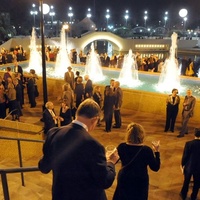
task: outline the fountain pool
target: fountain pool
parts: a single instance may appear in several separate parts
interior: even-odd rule
[[[141,83],[141,84],[136,86],[129,84],[130,85],[125,84],[124,86],[122,83],[121,87],[124,88],[128,89],[137,90],[148,92],[153,92],[161,94],[166,94],[170,93],[163,90],[164,91],[159,91],[157,90],[158,82],[160,74],[159,73],[151,72],[143,72],[139,71],[138,73],[138,77]],[[184,76],[186,77],[181,77],[180,79],[181,91],[179,88],[179,95],[184,96],[185,96],[186,92],[188,88],[192,89],[193,93],[193,95],[197,97],[198,98],[200,98],[200,79],[195,77],[188,77]],[[101,85],[108,85],[110,81],[111,77],[112,78],[116,80],[119,78],[120,70],[121,69],[104,68],[102,72],[105,78],[106,79],[99,81],[95,81],[93,78],[93,83]],[[54,72],[55,68],[55,64],[50,62],[46,62],[47,73],[47,77],[49,78],[60,79],[64,80],[64,72],[66,71],[63,71],[63,76],[56,76]],[[74,72],[79,71],[82,76],[85,74],[85,66],[80,66],[72,65],[73,70]],[[27,70],[26,70],[28,66],[28,62],[22,62],[24,63],[19,63],[22,67],[26,73]],[[7,68],[3,65],[0,69],[4,71]],[[40,76],[42,75],[36,71],[36,73]],[[10,65],[11,68],[13,68],[13,65]]]

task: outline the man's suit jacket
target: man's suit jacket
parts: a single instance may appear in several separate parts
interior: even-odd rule
[[[119,86],[117,89],[116,87],[114,92],[115,98],[115,104],[114,104],[116,109],[120,109],[122,105],[123,97],[123,93],[121,88]]]
[[[71,71],[71,75],[70,77],[69,72],[66,72],[64,78],[65,82],[69,83],[71,87],[71,89],[75,90],[74,89],[75,79],[74,72]]]
[[[85,85],[85,98],[89,98],[92,97],[93,93],[93,85],[91,80],[90,79],[88,80],[87,81]],[[86,97],[86,95],[87,94],[90,96]]]
[[[200,140],[198,139],[194,139],[194,140],[186,142],[183,153],[182,160],[182,166],[184,166],[184,170],[185,170],[190,173],[196,173],[200,174],[200,161],[199,157],[200,153]]]
[[[104,190],[112,185],[115,177],[115,173],[114,164],[106,162],[105,154],[105,150],[103,146],[97,141],[93,138],[90,135],[83,127],[74,123],[72,123],[66,126],[58,128],[54,128],[49,131],[43,148],[43,152],[44,156],[39,162],[39,169],[44,173],[48,173],[51,169],[53,172],[53,185],[52,190],[53,200],[106,200],[106,196]]]
[[[50,129],[54,127],[56,127],[55,121],[54,120],[51,114],[48,109],[45,109],[43,113],[44,128],[44,134],[48,134],[47,133],[49,130]],[[53,112],[55,113],[54,110]]]

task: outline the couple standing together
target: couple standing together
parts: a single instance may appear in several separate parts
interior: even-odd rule
[[[178,91],[177,89],[173,89],[171,95],[169,95],[166,101],[167,105],[166,110],[166,123],[164,132],[166,132],[170,129],[171,132],[174,132],[174,128],[179,108],[180,101],[180,97],[178,95]],[[183,104],[182,117],[182,126],[180,132],[180,134],[176,137],[181,138],[179,137],[184,137],[185,134],[188,134],[188,124],[189,120],[193,115],[196,99],[193,95],[192,97],[192,90],[188,89],[185,96]]]

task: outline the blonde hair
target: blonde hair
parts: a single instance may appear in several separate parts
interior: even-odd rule
[[[143,127],[140,124],[134,123],[133,122],[131,123],[127,126],[127,130],[125,139],[127,143],[136,144],[142,144],[144,140],[145,135],[145,131]]]

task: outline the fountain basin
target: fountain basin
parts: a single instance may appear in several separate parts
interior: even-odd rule
[[[123,108],[135,110],[143,112],[149,112],[151,113],[165,115],[166,108],[166,104],[165,104],[168,93],[164,93],[156,90],[156,86],[158,82],[159,77],[160,73],[143,72],[139,71],[139,80],[143,83],[137,87],[131,86],[120,86],[123,90],[124,95],[123,100]],[[179,117],[181,116],[182,103],[187,89],[189,88],[193,90],[193,95],[197,97],[197,102],[195,108],[193,120],[197,121],[200,117],[200,102],[199,100],[200,96],[200,91],[199,87],[200,83],[200,79],[195,77],[181,77],[181,83],[183,90],[179,94],[181,98]],[[53,75],[48,74],[48,71],[53,71],[54,63],[49,62],[51,63],[47,63],[47,83],[48,95],[51,99],[56,101],[61,92],[61,86],[65,83],[63,77],[57,77]],[[104,68],[103,73],[106,78],[104,81],[94,83],[94,85],[100,85],[102,94],[104,90],[105,85],[108,85],[111,78],[118,79],[119,75],[120,69]],[[74,72],[78,70],[82,73],[84,73],[84,66],[72,65]],[[38,81],[38,88],[41,95],[42,93],[42,77]],[[19,64],[23,67],[27,66],[26,62]],[[0,75],[3,75],[4,71],[0,71]],[[5,65],[2,69],[3,70],[5,69]],[[64,70],[63,72],[63,73],[68,70]]]

